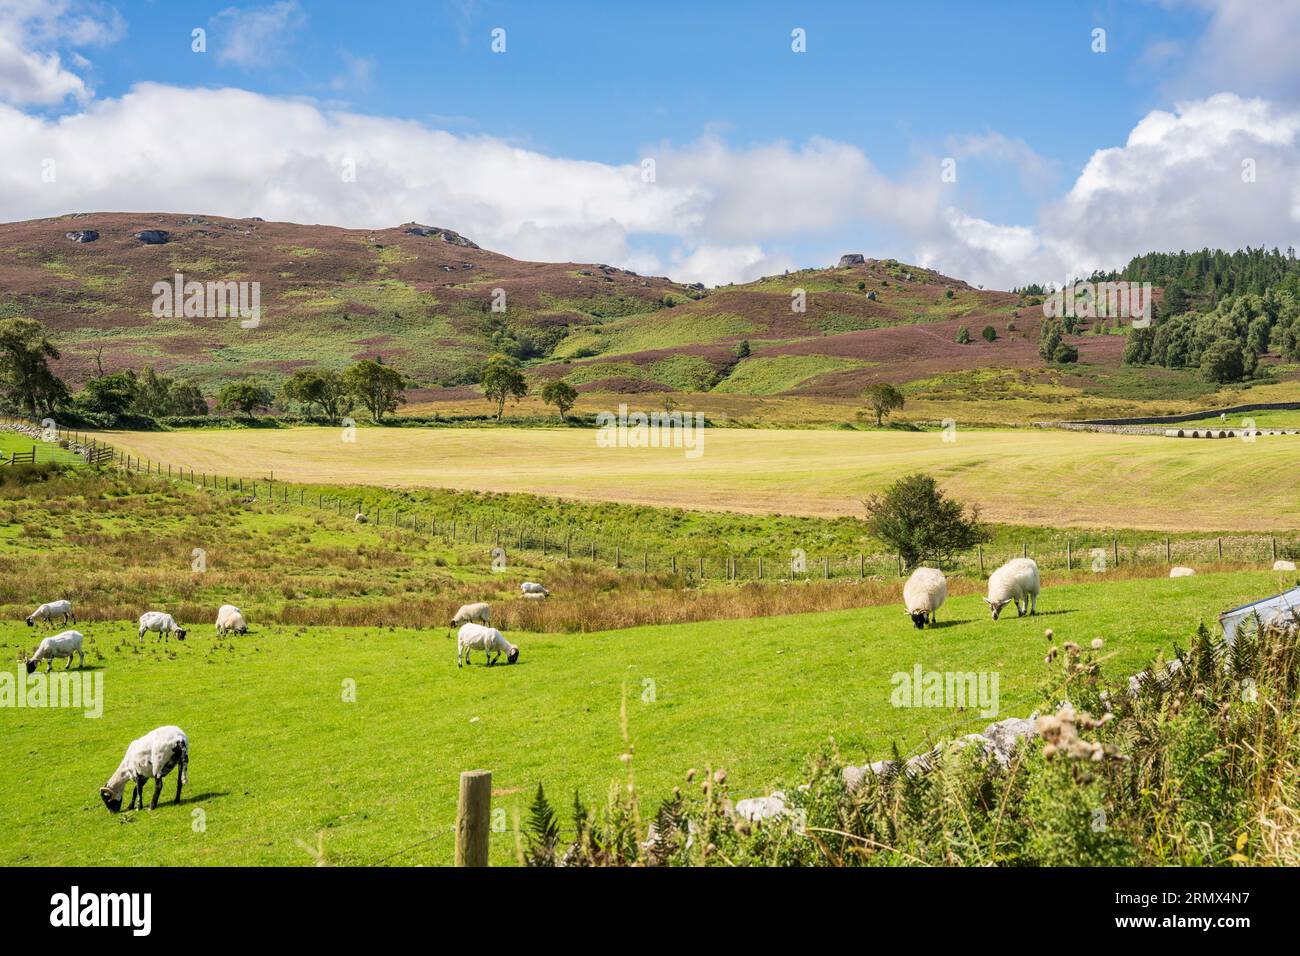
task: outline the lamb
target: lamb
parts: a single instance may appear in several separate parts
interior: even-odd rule
[[[1193,568],[1182,566],[1177,566],[1170,569],[1169,578],[1177,578],[1194,576],[1195,572]]]
[[[233,632],[241,634],[247,634],[248,627],[240,609],[234,605],[226,604],[219,608],[216,621],[216,630],[219,636]]]
[[[1028,558],[1018,558],[1005,563],[991,575],[988,582],[988,595],[985,600],[990,609],[993,620],[997,620],[1001,610],[1014,600],[1019,616],[1036,613],[1036,600],[1040,590],[1040,576],[1036,562]]]
[[[156,611],[148,611],[139,618],[139,637],[143,638],[146,631],[155,631],[162,638],[174,633],[178,640],[184,640],[187,632],[178,626],[172,615]]]
[[[508,664],[514,664],[518,660],[519,649],[507,641],[499,630],[474,623],[465,623],[458,632],[458,653],[457,658],[458,668],[462,666],[462,656],[465,663],[469,663],[470,653],[474,650],[482,650],[487,660],[487,666],[493,666],[504,652]]]
[[[942,572],[936,569],[924,567],[918,567],[909,578],[903,589],[905,608],[917,629],[923,629],[926,623],[933,624],[936,620],[936,612],[946,599],[947,593],[947,582]]]
[[[45,638],[41,641],[31,658],[26,661],[26,669],[29,674],[35,671],[37,663],[41,661],[47,661],[46,673],[51,672],[54,659],[66,657],[68,661],[65,670],[71,668],[74,654],[79,656],[79,667],[84,667],[83,634],[74,630],[68,630],[54,636]]]
[[[178,726],[168,725],[157,728],[130,744],[120,764],[100,793],[106,807],[113,813],[119,812],[125,787],[128,781],[134,781],[135,787],[128,810],[134,809],[138,800],[140,809],[143,809],[143,791],[146,779],[152,778],[156,785],[149,810],[156,809],[164,777],[175,767],[179,767],[175,803],[179,803],[183,785],[188,783],[188,738]]]
[[[53,626],[55,617],[63,616],[63,624],[76,623],[72,608],[71,602],[67,600],[59,600],[40,605],[33,613],[26,618],[26,626],[33,626],[36,619]]]
[[[531,582],[523,582],[521,585],[521,591],[525,596],[534,595],[538,595],[544,597],[549,595],[549,590],[539,583]]]

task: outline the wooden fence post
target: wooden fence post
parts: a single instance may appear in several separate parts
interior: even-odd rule
[[[1223,545],[1221,537],[1217,539],[1218,557],[1221,563],[1223,559]]]
[[[1113,538],[1113,563],[1115,567],[1119,567],[1119,562],[1118,543],[1117,538]]]
[[[859,581],[865,579],[865,568],[864,555],[860,552],[858,555]]]
[[[1277,542],[1276,537],[1272,537],[1271,542],[1272,560],[1277,561]]]
[[[981,545],[977,547],[979,567],[981,575],[985,573],[984,558]]]
[[[482,770],[461,772],[460,776],[456,833],[455,866],[460,867],[486,867],[488,863],[489,838],[490,834],[491,772]]]
[[[1167,535],[1165,541],[1166,559],[1166,563],[1171,563],[1171,543],[1170,539]]]
[[[1067,558],[1067,571],[1072,570],[1072,550],[1071,539],[1067,538],[1067,546],[1066,550]]]

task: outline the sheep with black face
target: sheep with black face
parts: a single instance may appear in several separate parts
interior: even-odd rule
[[[457,657],[458,667],[462,666],[462,661],[469,663],[471,651],[483,650],[488,666],[492,666],[504,654],[508,664],[515,664],[519,656],[519,648],[509,642],[497,629],[473,623],[467,623],[461,627],[458,633],[458,653]]]
[[[113,814],[119,812],[126,785],[129,781],[136,785],[127,809],[144,808],[143,789],[148,778],[156,781],[150,809],[156,809],[161,791],[163,778],[174,769],[178,769],[177,786],[174,803],[179,803],[183,785],[188,783],[188,738],[178,726],[166,725],[156,729],[130,743],[119,766],[99,792],[105,805]]]
[[[946,599],[947,593],[947,582],[942,572],[933,568],[919,567],[910,576],[903,589],[905,608],[917,629],[922,629],[928,623],[933,624],[936,619],[936,612]]]

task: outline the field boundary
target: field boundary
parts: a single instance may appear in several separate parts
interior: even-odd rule
[[[95,467],[113,466],[129,472],[175,481],[246,499],[350,516],[373,527],[422,535],[450,546],[465,545],[486,548],[489,559],[518,551],[564,560],[584,560],[619,571],[672,575],[688,586],[705,581],[752,582],[854,581],[904,576],[907,569],[899,555],[878,551],[808,553],[800,549],[763,552],[708,551],[684,542],[666,549],[630,549],[572,525],[531,524],[508,515],[495,520],[442,519],[396,499],[391,508],[367,503],[364,495],[325,494],[317,485],[200,472],[191,467],[125,454],[112,445],[60,427],[53,428],[57,439]],[[1232,535],[1176,540],[1167,535],[1161,540],[1123,542],[1118,535],[1082,534],[1066,539],[1062,547],[978,547],[972,552],[937,564],[947,573],[983,577],[1007,560],[1032,556],[1044,569],[1105,571],[1128,566],[1262,564],[1284,559],[1300,560],[1300,536],[1285,539],[1275,535]],[[40,436],[40,429],[24,420],[0,416],[0,427]],[[357,486],[386,494],[397,494],[381,486]]]

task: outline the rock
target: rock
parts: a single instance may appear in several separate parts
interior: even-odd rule
[[[1294,561],[1282,560],[1276,560],[1273,565],[1272,570],[1277,571],[1297,571],[1297,566]]]
[[[847,267],[864,264],[865,260],[863,255],[859,253],[852,253],[842,255],[838,263],[838,267]]]
[[[743,799],[737,802],[734,807],[734,813],[738,816],[750,821],[755,821],[779,816],[785,812],[785,794],[777,790],[769,796]]]
[[[867,293],[867,299],[870,301],[877,301],[877,294],[874,290]]]
[[[134,234],[134,238],[145,244],[164,244],[168,242],[170,237],[169,232],[162,230],[145,230]]]
[[[66,238],[74,242],[81,243],[86,243],[93,242],[99,239],[99,233],[94,230],[79,230],[65,233]]]
[[[450,244],[466,248],[479,249],[480,247],[475,243],[452,230],[425,226],[419,224],[411,223],[406,226],[403,231],[407,234],[422,237],[439,239]]]
[[[1023,740],[1033,738],[1036,734],[1037,711],[1026,718],[1009,718],[989,725],[981,734],[989,743],[985,753],[1004,767],[1009,765],[1016,746]]]
[[[701,282],[696,282],[694,283],[690,283],[687,288],[698,291],[705,291],[705,285]]]

